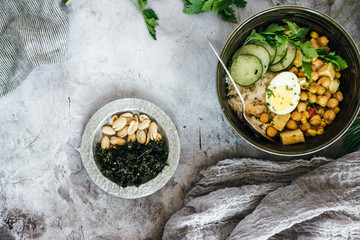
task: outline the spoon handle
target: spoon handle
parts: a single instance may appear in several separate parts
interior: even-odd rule
[[[219,61],[222,65],[227,74],[231,81],[235,89],[241,100],[243,105],[243,109],[245,109],[245,103],[243,98],[237,86],[237,85],[233,79],[231,75],[223,61],[221,59],[217,52],[209,40],[207,35],[206,34],[206,39],[211,48],[217,57]]]

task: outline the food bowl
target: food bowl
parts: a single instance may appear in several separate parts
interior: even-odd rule
[[[169,117],[157,106],[149,102],[140,99],[130,98],[120,99],[109,103],[97,111],[90,119],[86,127],[82,138],[81,153],[83,164],[90,177],[100,188],[109,193],[119,197],[131,199],[143,197],[151,194],[162,188],[174,173],[178,165],[180,154],[180,144],[178,134],[175,126]],[[134,185],[130,185],[124,188],[111,181],[102,174],[99,167],[94,159],[95,147],[101,140],[103,134],[102,131],[102,127],[106,124],[110,123],[111,119],[114,114],[120,114],[125,112],[129,112],[137,114],[145,114],[157,123],[159,133],[166,138],[168,149],[168,165],[155,177],[137,187]]]
[[[231,108],[228,102],[227,91],[226,73],[220,63],[217,65],[216,80],[217,93],[220,105],[223,112],[233,129],[246,141],[250,144],[263,151],[277,155],[288,156],[299,156],[309,154],[325,148],[336,141],[344,134],[354,121],[360,109],[360,55],[355,43],[346,31],[334,20],[328,16],[315,10],[308,8],[296,6],[280,6],[267,9],[257,13],[250,17],[237,27],[229,37],[224,45],[220,55],[221,59],[229,66],[233,55],[253,29],[258,29],[267,26],[272,23],[281,23],[281,19],[288,19],[298,24],[302,27],[307,27],[316,32],[329,38],[329,46],[332,51],[336,51],[336,54],[342,56],[347,62],[349,67],[342,71],[340,90],[344,93],[344,98],[340,106],[341,110],[332,124],[326,127],[323,135],[320,135],[313,138],[308,138],[306,142],[292,145],[284,145],[279,141],[274,143],[262,138],[253,132],[237,115]]]

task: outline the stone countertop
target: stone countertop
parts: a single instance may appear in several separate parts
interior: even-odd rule
[[[222,21],[216,14],[208,13],[190,16],[182,13],[184,6],[182,1],[149,1],[149,6],[158,14],[160,26],[156,27],[158,40],[151,40],[142,18],[130,1],[105,1],[75,0],[67,7],[70,23],[68,55],[62,63],[51,66],[41,66],[34,70],[23,84],[13,92],[0,100],[1,115],[0,162],[0,239],[157,239],[161,237],[164,225],[171,215],[181,207],[183,198],[202,167],[215,163],[221,159],[232,157],[248,157],[264,159],[288,159],[267,154],[249,145],[236,134],[224,118],[218,103],[215,87],[215,72],[217,61],[204,39],[204,34],[208,35],[219,51],[237,24]],[[181,143],[181,156],[178,168],[171,180],[159,191],[150,196],[134,200],[121,199],[105,193],[92,182],[82,164],[79,150],[83,131],[90,117],[101,107],[111,101],[125,97],[140,98],[154,103],[163,109],[173,120],[178,130]],[[237,20],[241,22],[254,13],[269,7],[279,5],[296,5],[298,1],[261,1],[249,1],[246,9],[236,9]],[[329,148],[305,157],[310,159],[313,155],[334,158],[347,153],[339,140]],[[357,44],[360,40],[360,13],[346,28]],[[336,0],[334,3],[316,8],[327,12],[347,2]],[[313,1],[305,0],[302,6],[315,7]]]

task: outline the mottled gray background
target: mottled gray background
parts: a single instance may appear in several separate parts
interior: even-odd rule
[[[208,13],[190,16],[181,13],[184,6],[181,0],[171,1],[163,0],[149,1],[149,6],[154,9],[160,18],[156,42],[150,38],[142,18],[130,1],[110,0],[106,1],[74,0],[67,9],[70,21],[69,48],[67,58],[58,65],[37,67],[20,87],[0,101],[0,126],[1,130],[0,149],[0,239],[156,239],[160,237],[165,223],[174,212],[182,206],[182,199],[189,189],[201,167],[207,166],[227,157],[250,157],[266,159],[284,159],[264,153],[250,146],[241,139],[224,119],[217,100],[215,88],[215,70],[217,61],[204,39],[204,34],[208,35],[219,50],[237,24],[224,22],[215,14]],[[158,105],[172,118],[178,130],[181,142],[181,157],[179,166],[173,177],[165,187],[151,196],[136,200],[125,200],[105,193],[92,183],[83,167],[79,151],[82,133],[89,118],[106,103],[124,97],[133,97],[145,99]],[[296,4],[300,1],[260,1],[250,1],[245,9],[237,9],[236,13],[239,23],[256,12],[275,5]],[[347,153],[339,141],[328,149],[315,154],[334,158]],[[347,28],[356,42],[360,41],[360,16],[357,16]],[[336,0],[334,4],[316,8],[326,12],[346,2]],[[303,6],[314,7],[314,1],[303,0]]]

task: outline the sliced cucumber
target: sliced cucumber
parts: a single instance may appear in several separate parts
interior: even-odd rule
[[[276,48],[271,46],[270,44],[262,42],[258,40],[253,40],[249,42],[252,44],[253,44],[261,46],[265,48],[268,52],[270,56],[270,65],[274,59],[276,55],[276,50],[277,52]]]
[[[273,65],[274,65],[278,63],[285,57],[288,47],[288,43],[287,41],[285,42],[281,45],[277,47],[277,50],[276,55],[272,63],[270,64]]]
[[[261,77],[262,76],[267,72],[269,66],[270,60],[270,56],[267,50],[263,47],[258,45],[253,44],[249,44],[247,45],[246,45],[242,48],[240,53],[241,55],[246,54],[253,55],[259,58],[261,62],[263,67],[262,73]]]
[[[288,46],[287,52],[284,58],[278,63],[269,67],[269,70],[273,72],[278,72],[287,68],[292,64],[296,56],[296,47],[293,45],[289,43]]]
[[[234,60],[231,66],[230,72],[235,82],[241,86],[250,86],[254,84],[257,80],[259,80],[262,75],[262,72],[263,66],[259,58],[253,55],[247,54],[241,54]]]

